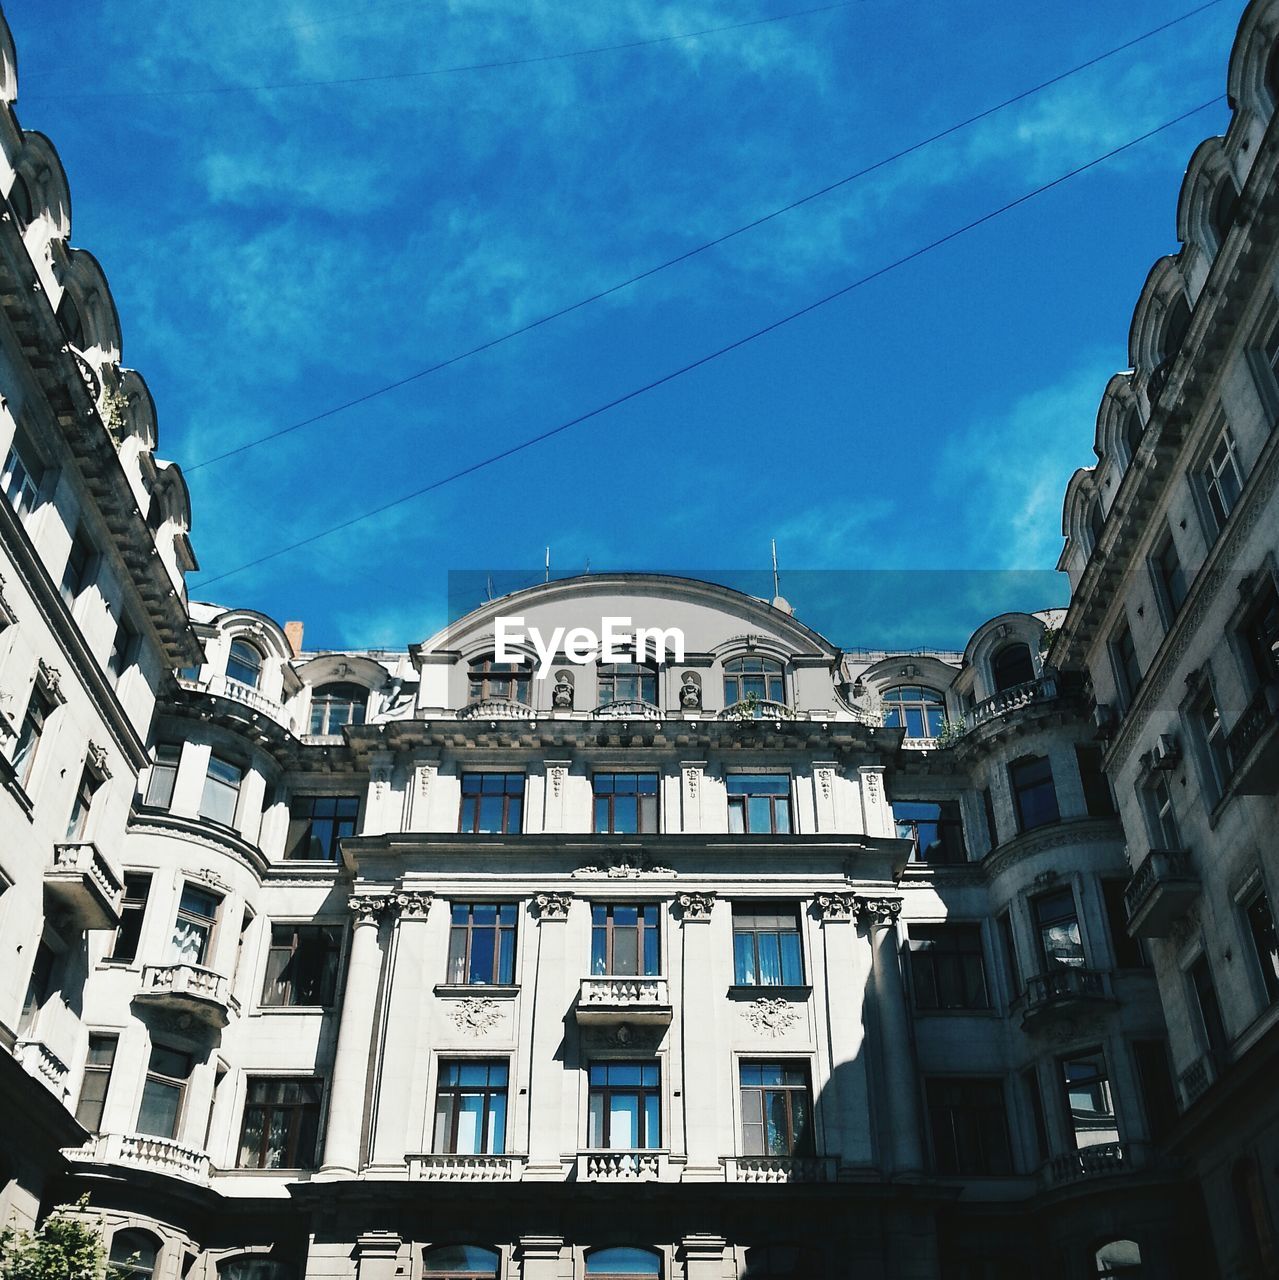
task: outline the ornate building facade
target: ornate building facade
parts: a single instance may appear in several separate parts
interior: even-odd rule
[[[1279,409],[1275,183],[1279,2],[1248,7],[1229,71],[1234,120],[1193,157],[1178,215],[1182,249],[1154,269],[1133,324],[1132,370],[1111,382],[1099,418],[1096,465],[1070,482],[1065,524],[1069,611],[994,617],[958,653],[844,651],[772,602],[699,581],[629,573],[554,582],[483,605],[439,634],[397,652],[306,652],[300,628],[248,610],[187,602],[189,504],[179,467],[155,460],[156,413],[140,376],[124,367],[110,291],[91,255],[69,247],[69,196],[53,147],[17,124],[14,49],[0,31],[0,480],[0,1100],[0,1219],[22,1223],[87,1192],[115,1261],[139,1280],[738,1278],[1262,1277],[1275,1274],[1279,957],[1270,905],[1279,870],[1269,831],[1279,768],[1274,420]],[[579,661],[499,661],[498,619],[517,615],[543,635],[620,616],[684,638],[669,660]]]

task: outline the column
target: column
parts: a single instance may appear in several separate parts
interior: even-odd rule
[[[333,1070],[328,1112],[329,1118],[321,1175],[356,1174],[359,1167],[369,1062],[382,963],[378,934],[381,916],[392,906],[390,897],[367,895],[349,898],[348,906],[355,918]]]
[[[705,765],[705,761],[693,760],[680,761],[681,789],[681,806],[682,832],[687,833],[700,832],[702,828],[701,817],[701,803]]]
[[[715,970],[712,923],[716,896],[714,892],[688,892],[677,895],[676,904],[682,928],[682,958],[680,1004],[681,1041],[683,1065],[683,1104],[687,1161],[684,1174],[685,1181],[722,1181],[720,1122],[724,1109],[719,1086],[722,1079],[719,1046],[716,1041],[717,1006],[723,995],[711,978]]]
[[[685,1264],[685,1280],[722,1280],[724,1273],[724,1252],[728,1242],[722,1237],[699,1233],[685,1236],[679,1246],[679,1257]]]
[[[426,832],[430,830],[428,810],[439,766],[438,761],[418,761],[412,768],[405,796],[403,829],[407,831]]]
[[[900,898],[858,896],[854,903],[859,920],[865,924],[871,941],[880,1075],[890,1130],[890,1149],[882,1153],[883,1172],[917,1172],[923,1167],[921,1126],[918,1101],[919,1082],[914,1053],[913,1030],[907,1008],[904,981],[901,973],[897,924],[902,905]]]
[[[858,770],[865,834],[874,837],[893,837],[897,834],[891,808],[887,800],[884,781],[885,766],[860,766]]]
[[[564,1017],[574,999],[580,973],[569,965],[567,954],[567,919],[573,896],[567,893],[543,892],[536,894],[530,907],[536,916],[538,931],[528,1109],[528,1157],[524,1180],[563,1180],[561,1157],[566,1139],[575,1149],[576,1133],[571,1138],[563,1132],[567,1114],[576,1126],[576,1108],[566,1108],[566,1098],[576,1081],[558,1056],[565,1033]],[[552,1271],[535,1273],[551,1275]]]

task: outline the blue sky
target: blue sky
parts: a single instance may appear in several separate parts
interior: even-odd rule
[[[194,595],[306,621],[308,647],[406,645],[444,623],[449,570],[537,571],[549,543],[555,569],[766,568],[773,536],[798,614],[848,646],[900,643],[963,643],[903,577],[902,603],[892,621],[821,607],[811,569],[1051,570],[1059,553],[1061,496],[1073,468],[1090,463],[1096,408],[1108,374],[1124,366],[1131,310],[1152,261],[1175,248],[1176,192],[1193,146],[1227,122],[1222,104],[746,348],[502,463],[310,546],[202,588],[200,583],[617,397],[824,295],[1221,92],[1241,0],[1228,1],[909,158],[591,307],[259,449],[193,472]],[[72,184],[73,242],[93,250],[110,278],[124,330],[124,362],[143,371],[158,404],[161,454],[186,466],[398,379],[682,252],[1193,8],[1196,2],[1080,0],[1071,6],[874,1],[642,48],[496,69],[268,91],[225,92],[235,86],[390,75],[650,39],[807,9],[806,0],[613,0],[609,5],[543,0],[221,0],[214,5],[88,0],[69,14],[44,0],[10,0],[4,8],[18,47],[20,121],[54,139]],[[1009,590],[1026,608],[1061,600],[1061,585],[1030,573]]]

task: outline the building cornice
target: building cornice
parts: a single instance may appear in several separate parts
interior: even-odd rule
[[[1046,850],[1074,845],[1115,844],[1122,852],[1124,836],[1119,819],[1087,817],[1063,820],[1016,836],[1000,845],[982,858],[979,864],[987,881],[993,880],[1017,864]]]

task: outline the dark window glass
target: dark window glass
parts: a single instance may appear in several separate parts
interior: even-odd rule
[[[364,686],[351,683],[332,683],[315,688],[312,695],[310,729],[312,735],[335,735],[340,733],[342,726],[364,724],[368,692]]]
[[[334,1002],[342,930],[336,926],[276,923],[272,925],[271,940],[261,1001],[264,1006],[330,1006]]]
[[[462,795],[459,820],[459,831],[469,833],[501,834],[521,832],[525,787],[525,775],[521,773],[470,773],[462,775],[461,784]]]
[[[922,686],[901,686],[885,691],[882,697],[885,726],[891,728],[905,728],[905,737],[913,739],[934,739],[940,734],[946,715],[944,699],[938,691]]]
[[[1175,850],[1181,847],[1179,829],[1171,791],[1166,773],[1160,772],[1155,774],[1150,784],[1144,791],[1147,813],[1147,818],[1152,840],[1157,848]]]
[[[1228,427],[1221,432],[1199,475],[1214,526],[1213,533],[1218,534],[1222,531],[1241,494],[1243,485],[1242,472],[1235,443]]]
[[[505,1142],[509,1067],[505,1060],[441,1060],[437,1094],[433,1150],[439,1153],[468,1154],[502,1154],[506,1151]]]
[[[1148,962],[1142,942],[1129,934],[1127,928],[1127,917],[1124,899],[1126,882],[1118,879],[1106,879],[1101,882],[1105,911],[1117,968],[1128,969],[1145,967]]]
[[[1168,1132],[1177,1119],[1178,1111],[1166,1043],[1161,1040],[1133,1042],[1132,1048],[1150,1136],[1155,1141],[1160,1141]]]
[[[1009,766],[1010,780],[1019,830],[1023,832],[1058,821],[1059,813],[1051,766],[1047,756],[1021,758]]]
[[[115,680],[119,680],[132,662],[138,646],[139,635],[123,616],[119,621],[114,635],[107,665],[108,670]]]
[[[984,967],[984,957],[980,925],[971,924],[917,925],[911,924],[909,942],[912,986],[916,1008],[922,1011],[972,1009],[987,1009],[989,1004]]]
[[[1124,425],[1124,438],[1130,462],[1135,457],[1144,433],[1144,425],[1137,409],[1134,405],[1129,411],[1125,418]]]
[[[657,676],[653,668],[639,664],[605,664],[598,667],[598,705],[605,706],[618,702],[641,701],[655,705],[657,701]]]
[[[801,944],[796,909],[782,904],[734,905],[733,912],[735,979],[736,985],[780,986],[802,984],[804,979]]]
[[[176,1138],[186,1086],[192,1069],[192,1060],[189,1054],[152,1044],[137,1126],[138,1133],[167,1138]]]
[[[53,709],[53,703],[40,687],[36,687],[32,691],[24,718],[14,745],[11,761],[18,784],[25,790],[29,787],[46,721]]]
[[[1190,968],[1189,977],[1191,987],[1200,1016],[1200,1023],[1205,1045],[1210,1055],[1219,1063],[1224,1062],[1228,1043],[1218,1000],[1207,957],[1202,954]]]
[[[452,907],[447,981],[452,984],[483,985],[508,985],[514,982],[514,955],[517,907],[514,903],[463,904],[454,903]]]
[[[42,939],[38,945],[20,1014],[18,1029],[20,1035],[24,1035],[31,1031],[42,1008],[59,986],[61,957]]]
[[[594,832],[626,834],[657,832],[658,827],[658,775],[654,773],[595,773],[592,778],[594,825]]]
[[[203,788],[199,811],[201,817],[228,827],[233,826],[237,810],[243,771],[235,764],[216,756],[210,756]]]
[[[633,1062],[609,1061],[591,1063],[589,1067],[588,1125],[588,1147],[595,1149],[641,1150],[660,1148],[662,1144],[660,1066],[654,1061]]]
[[[1205,784],[1206,800],[1210,808],[1215,806],[1224,794],[1233,773],[1228,736],[1212,691],[1208,689],[1196,702],[1190,714],[1191,726],[1195,738]]]
[[[34,220],[35,210],[29,186],[21,174],[15,174],[8,196],[9,201],[19,226],[24,229]]]
[[[758,702],[786,703],[783,665],[775,659],[760,657],[742,657],[726,661],[724,668],[724,703],[726,708],[753,699]]]
[[[1122,623],[1110,642],[1110,649],[1120,703],[1125,709],[1130,705],[1141,683],[1142,672],[1130,628]]]
[[[1075,749],[1087,814],[1097,817],[1110,817],[1117,813],[1110,785],[1102,767],[1103,753],[1100,748],[1090,745],[1077,745]]]
[[[935,1164],[938,1173],[949,1175],[1006,1175],[1012,1172],[1007,1123],[1002,1086],[1000,1081],[985,1079],[933,1078],[925,1081],[925,1088]]]
[[[1266,589],[1249,611],[1240,629],[1240,633],[1250,659],[1254,679],[1257,687],[1279,681],[1279,597],[1272,583],[1267,582]]]
[[[992,673],[996,692],[1001,692],[1036,679],[1033,659],[1028,645],[1022,642],[1014,642],[1001,648],[992,658]]]
[[[660,972],[660,911],[656,905],[593,904],[592,909],[592,974],[610,976],[655,975]]]
[[[743,1154],[750,1156],[787,1157],[813,1155],[815,1148],[812,1127],[812,1096],[807,1064],[793,1061],[743,1061],[740,1065],[740,1076]]]
[[[65,838],[67,842],[74,843],[83,840],[85,834],[97,784],[97,778],[86,768],[82,773],[69,815]]]
[[[112,960],[131,961],[135,959],[148,897],[151,880],[150,873],[126,872],[124,876],[124,889],[121,907],[121,916],[111,953]]]
[[[1032,904],[1040,942],[1041,959],[1047,971],[1062,968],[1082,967],[1086,964],[1073,893],[1068,887],[1035,898]]]
[[[69,551],[60,586],[60,590],[65,603],[70,607],[79,596],[91,583],[95,552],[93,546],[78,530],[74,537]]]
[[[729,774],[727,779],[729,830],[733,833],[763,833],[788,834],[792,831],[790,801],[790,776],[786,774]]]
[[[116,1230],[113,1236],[109,1254],[112,1271],[119,1280],[150,1280],[155,1271],[160,1248],[159,1241],[150,1233],[134,1229]]]
[[[755,1245],[745,1251],[744,1280],[807,1280],[824,1274],[818,1251],[801,1245]]]
[[[218,896],[187,883],[183,889],[170,943],[169,962],[203,966],[207,958],[221,900]]]
[[[998,927],[1007,977],[1010,989],[1010,998],[1015,999],[1021,990],[1021,977],[1010,912],[1006,910],[998,918]]]
[[[290,802],[290,817],[285,858],[337,862],[340,856],[339,840],[356,834],[359,809],[359,796],[337,795],[295,795]]]
[[[237,1164],[238,1168],[287,1169],[310,1169],[314,1163],[318,1132],[322,1089],[320,1081],[309,1078],[250,1077],[247,1082],[247,1091]]]
[[[1092,1146],[1116,1143],[1119,1138],[1111,1088],[1109,1083],[1105,1058],[1100,1049],[1061,1060],[1061,1069],[1067,1116],[1076,1147],[1082,1149]]]
[[[1268,1002],[1273,1003],[1279,999],[1279,940],[1276,935],[1276,925],[1268,899],[1263,889],[1258,889],[1246,903],[1244,910],[1249,932]]]
[[[114,1035],[90,1033],[86,1061],[81,1089],[76,1111],[76,1119],[87,1131],[96,1133],[100,1130],[105,1101],[116,1052],[118,1037]]]
[[[993,851],[999,844],[998,832],[992,793],[989,787],[981,789],[981,797],[988,838],[988,849]]]
[[[1022,1081],[1031,1113],[1037,1161],[1041,1163],[1047,1159],[1049,1154],[1049,1145],[1043,1101],[1036,1070],[1032,1067],[1022,1071]]]
[[[907,801],[893,801],[892,808],[898,837],[911,840],[914,846],[912,861],[940,864],[962,863],[967,860],[959,802],[950,800],[939,802]]]
[[[7,499],[21,519],[35,509],[39,501],[42,470],[35,462],[34,456],[24,444],[15,442],[7,455],[0,481]]]
[[[231,643],[226,670],[227,677],[255,689],[260,682],[263,659],[261,652],[254,646],[246,641],[237,639]]]
[[[494,699],[515,701],[526,705],[530,704],[531,678],[529,667],[524,664],[496,663],[490,657],[471,665],[469,683],[469,699],[473,702]]]
[[[180,746],[160,743],[156,748],[145,795],[144,802],[147,806],[164,809],[168,809],[171,805],[180,757]]]
[[[1179,611],[1188,591],[1186,576],[1181,564],[1176,545],[1169,532],[1152,557],[1152,565],[1166,616],[1170,623]]]

